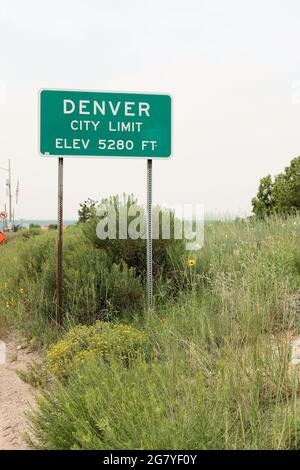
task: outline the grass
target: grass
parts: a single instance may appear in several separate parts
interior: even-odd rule
[[[289,369],[290,339],[299,333],[300,251],[299,245],[300,217],[283,219],[274,217],[265,221],[214,222],[206,225],[205,245],[197,257],[196,267],[185,269],[183,276],[189,288],[182,288],[175,297],[169,295],[168,279],[156,283],[156,304],[151,311],[133,307],[109,319],[114,322],[125,321],[142,331],[147,339],[141,352],[126,366],[117,357],[107,362],[95,356],[72,369],[67,380],[55,380],[51,388],[46,388],[40,397],[38,409],[31,414],[32,437],[31,444],[34,448],[53,449],[300,449],[299,381],[297,375],[292,375]],[[12,243],[4,249],[13,253]]]
[[[64,254],[63,261],[64,283],[63,311],[64,323],[60,329],[55,324],[55,255],[56,251],[55,242],[55,231],[51,231],[37,235],[26,232],[11,235],[6,245],[1,247],[0,288],[0,302],[2,327],[11,325],[21,330],[28,339],[39,337],[47,347],[71,326],[77,323],[91,323],[98,319],[108,319],[114,316],[134,305],[138,308],[143,306],[144,298],[144,291],[140,278],[136,276],[133,268],[129,268],[123,263],[113,263],[108,252],[96,248],[83,237],[80,227],[72,227],[64,233]]]

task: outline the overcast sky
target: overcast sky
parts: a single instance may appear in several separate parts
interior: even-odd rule
[[[0,0],[0,166],[5,166],[8,156],[12,161],[14,193],[17,179],[20,179],[20,200],[16,210],[16,217],[35,219],[55,218],[57,210],[57,159],[40,157],[38,151],[38,90],[44,88],[152,92],[167,92],[173,96],[173,158],[168,161],[153,161],[153,189],[155,202],[168,204],[181,203],[203,203],[207,212],[221,214],[248,214],[251,209],[251,198],[255,195],[260,178],[269,173],[278,174],[300,151],[300,2],[295,0],[95,0]],[[144,203],[146,192],[146,161],[111,161],[107,159],[68,159],[65,163],[65,195],[64,214],[66,219],[76,218],[79,202],[89,197],[96,199],[116,193],[133,193]],[[5,205],[5,172],[0,171],[0,209]]]

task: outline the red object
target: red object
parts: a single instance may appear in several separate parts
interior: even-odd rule
[[[7,219],[7,213],[5,212],[0,212],[0,219]]]
[[[0,232],[0,244],[1,244],[5,241],[6,237],[4,233],[2,232]]]

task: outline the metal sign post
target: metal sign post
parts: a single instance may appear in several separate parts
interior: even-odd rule
[[[61,326],[62,318],[62,285],[63,281],[62,262],[62,249],[63,227],[63,158],[59,157],[58,160],[58,214],[57,237],[57,258],[56,281],[56,290],[57,288],[56,297],[56,323]]]
[[[148,159],[147,162],[147,301],[149,309],[152,305],[153,283],[152,257],[152,159]]]

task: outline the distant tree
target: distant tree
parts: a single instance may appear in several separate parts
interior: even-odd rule
[[[253,213],[258,217],[263,217],[268,216],[274,213],[283,214],[287,214],[294,213],[300,210],[300,157],[296,157],[291,162],[290,166],[286,167],[283,173],[277,175],[273,181],[270,175],[267,176],[261,179],[256,197],[252,199],[252,203]]]
[[[272,211],[272,200],[273,184],[271,174],[261,179],[256,197],[252,199],[252,205],[254,214],[258,217],[264,217],[270,215]]]
[[[88,221],[96,215],[96,211],[97,201],[91,200],[93,199],[88,198],[87,200],[82,203],[80,203],[80,207],[78,211],[78,217],[79,215],[78,223],[84,223]]]
[[[300,156],[292,159],[290,166],[285,168],[284,172],[276,177],[275,180],[273,189],[274,207],[274,211],[282,213],[290,213],[295,212],[300,210]]]

